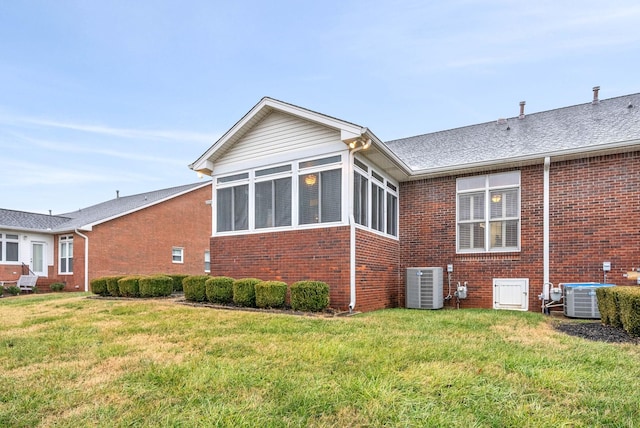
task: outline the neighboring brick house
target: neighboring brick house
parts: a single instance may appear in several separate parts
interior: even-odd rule
[[[460,306],[540,311],[539,297],[546,282],[604,282],[603,261],[612,263],[607,282],[633,284],[622,275],[640,265],[640,93],[600,101],[595,87],[593,102],[525,116],[523,102],[517,117],[382,143],[368,128],[273,99],[264,98],[189,167],[213,178],[213,234],[210,240],[212,275],[248,276],[292,282],[308,278],[328,282],[332,307],[366,310],[405,306],[405,270],[410,267],[444,267],[444,297],[449,293],[445,267],[452,265],[451,283],[468,282],[468,295]]]
[[[171,273],[202,274],[208,271],[209,239],[211,232],[211,186],[208,181],[128,196],[124,196],[73,212],[55,216],[0,209],[0,281],[16,280],[22,273],[32,272],[39,276],[38,287],[42,287],[54,282],[65,282],[67,290],[89,290],[89,280],[97,277],[109,275]]]

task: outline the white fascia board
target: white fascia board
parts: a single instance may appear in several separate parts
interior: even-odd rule
[[[210,160],[217,151],[225,147],[236,135],[244,130],[247,125],[249,125],[256,116],[266,109],[279,111],[310,121],[341,131],[341,140],[357,138],[365,132],[366,128],[299,107],[294,105],[282,102],[268,97],[265,97],[257,104],[234,125],[199,158],[193,163],[188,166],[193,170],[198,171],[210,175],[213,170],[213,162]]]
[[[631,140],[622,142],[594,146],[540,153],[530,155],[500,159],[435,168],[421,170],[411,171],[409,180],[415,180],[424,178],[474,172],[490,168],[501,167],[505,168],[510,167],[520,167],[526,165],[540,164],[544,163],[545,158],[548,157],[553,161],[560,161],[615,153],[620,152],[631,151],[640,149],[640,140]]]
[[[407,164],[403,161],[393,152],[367,128],[364,128],[363,136],[371,139],[373,147],[379,151],[383,155],[388,158],[390,162],[394,164],[400,171],[408,177],[412,174],[411,170]],[[366,155],[366,151],[361,154]]]

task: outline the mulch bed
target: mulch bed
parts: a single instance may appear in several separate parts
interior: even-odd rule
[[[624,329],[602,324],[600,321],[589,322],[567,321],[561,321],[553,324],[555,329],[569,335],[583,338],[587,340],[607,342],[610,343],[623,343],[640,344],[640,337],[630,336]]]

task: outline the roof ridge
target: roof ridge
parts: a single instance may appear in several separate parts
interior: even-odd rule
[[[385,141],[384,144],[393,143],[429,135],[435,135],[476,127],[484,126],[497,122],[495,121],[487,121],[474,124],[467,125],[436,131],[413,135]],[[530,117],[552,112],[576,108],[582,106],[593,105],[593,101],[589,101],[587,102],[540,111],[532,113],[527,113],[525,117]],[[632,93],[598,100],[597,105],[610,102],[616,100],[636,96],[640,96],[640,92],[638,93]],[[520,120],[517,115],[512,117],[500,118],[498,120],[503,119],[507,121],[512,120]]]

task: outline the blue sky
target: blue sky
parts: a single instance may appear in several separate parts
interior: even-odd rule
[[[188,166],[265,95],[366,126],[384,141],[518,115],[520,100],[526,100],[527,114],[591,101],[593,86],[601,85],[601,99],[640,92],[640,3],[633,1],[476,1],[468,0],[387,2],[372,0],[252,2],[203,1],[110,1],[4,1],[0,6],[0,207],[25,211],[60,214],[114,198],[116,190],[128,195],[199,181]]]

